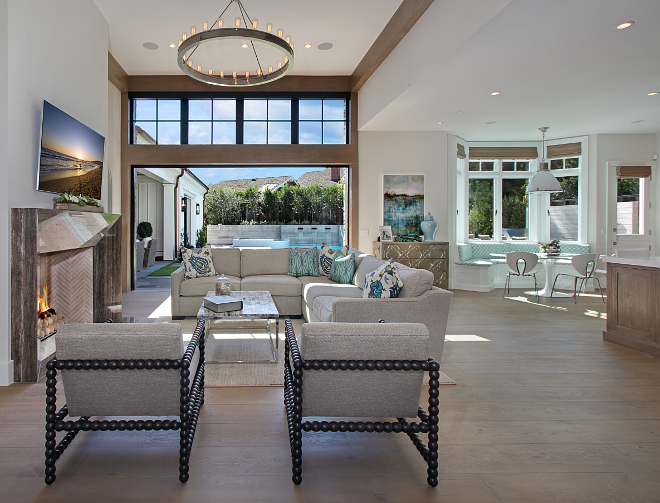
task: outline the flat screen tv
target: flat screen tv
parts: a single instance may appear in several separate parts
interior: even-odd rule
[[[93,130],[46,101],[43,104],[41,145],[37,183],[37,190],[54,193],[65,193],[88,196],[97,199],[101,199],[101,192],[105,138]]]

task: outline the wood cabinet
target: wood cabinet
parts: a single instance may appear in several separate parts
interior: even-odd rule
[[[392,258],[394,261],[410,267],[428,270],[434,274],[434,285],[444,289],[448,289],[449,269],[448,259],[449,253],[449,243],[445,242],[432,241],[428,242],[401,242],[375,241],[373,247],[373,253],[377,258],[385,260]]]
[[[612,342],[660,357],[660,332],[657,327],[660,319],[660,269],[656,267],[645,267],[637,265],[607,263],[607,320],[606,329],[603,333],[603,339]]]

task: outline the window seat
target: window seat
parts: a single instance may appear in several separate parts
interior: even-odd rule
[[[452,288],[475,291],[488,292],[494,289],[503,287],[506,275],[509,269],[504,257],[495,256],[491,254],[505,254],[511,251],[521,251],[535,253],[539,252],[539,245],[535,243],[497,242],[471,242],[466,244],[458,244],[458,259],[453,266],[453,275]],[[575,254],[590,252],[590,245],[574,244],[561,244],[561,252]],[[570,259],[558,259],[555,263],[555,274],[563,272],[570,273],[574,271]],[[515,278],[513,288],[534,288],[533,279],[526,278],[522,279]],[[537,281],[541,289],[545,279],[545,267],[539,262],[534,271],[537,277]],[[559,288],[572,288],[572,285],[557,284]]]

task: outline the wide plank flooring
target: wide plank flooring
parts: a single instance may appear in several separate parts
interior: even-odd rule
[[[53,486],[43,484],[44,385],[14,385],[0,389],[0,500],[10,502],[312,502],[407,502],[524,503],[624,501],[630,503],[660,502],[660,359],[602,341],[605,307],[598,296],[581,297],[576,306],[571,299],[543,299],[540,305],[516,292],[504,300],[499,289],[489,293],[455,292],[441,369],[458,384],[440,386],[439,486],[433,490],[426,485],[425,463],[404,434],[306,433],[303,446],[303,483],[297,487],[292,484],[286,417],[280,387],[208,388],[192,452],[189,483],[178,483],[178,434],[173,432],[82,432],[57,462],[57,480]],[[135,305],[133,314],[140,315],[140,305]]]

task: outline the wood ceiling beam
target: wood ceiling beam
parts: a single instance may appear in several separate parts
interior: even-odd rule
[[[378,37],[360,62],[351,76],[351,92],[357,92],[385,60],[435,0],[404,0]]]
[[[121,92],[127,92],[129,84],[129,78],[127,74],[121,66],[112,55],[112,54],[108,52],[108,78],[113,85]]]

